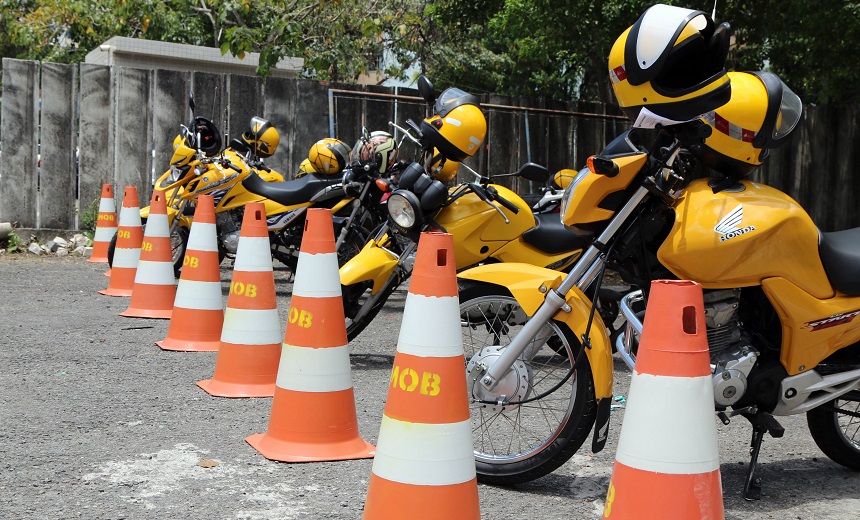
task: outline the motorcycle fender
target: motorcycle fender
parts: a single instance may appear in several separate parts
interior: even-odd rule
[[[506,288],[530,317],[544,301],[544,293],[540,291],[541,286],[547,289],[558,287],[565,273],[526,264],[497,263],[480,266],[458,273],[458,279],[487,283]],[[590,331],[591,348],[585,351],[592,368],[595,387],[595,395],[598,400],[612,397],[613,371],[611,344],[606,328],[599,314],[595,313]],[[552,318],[566,324],[580,340],[585,333],[591,311],[591,301],[575,286],[566,296],[566,303],[572,308],[568,313],[560,309]]]
[[[375,241],[369,241],[360,252],[339,269],[341,285],[348,286],[367,281],[373,281],[372,295],[378,293],[392,274],[398,263],[399,257],[377,245]]]

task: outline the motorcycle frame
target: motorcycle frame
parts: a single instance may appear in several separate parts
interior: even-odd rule
[[[572,308],[567,302],[569,298],[579,298],[575,293],[569,294],[574,287],[583,292],[597,277],[605,265],[605,256],[603,252],[603,246],[609,243],[650,193],[644,186],[640,186],[632,196],[610,221],[604,230],[586,250],[570,271],[562,280],[557,289],[548,288],[543,302],[519,332],[512,339],[496,362],[484,373],[479,382],[487,391],[492,391],[514,363],[522,354],[541,329],[545,323],[549,322],[558,311],[570,312]],[[668,158],[662,171],[664,178],[669,178],[672,166],[680,151],[680,146],[676,146]],[[606,335],[605,331],[598,330],[589,333]],[[582,338],[584,346],[589,343],[588,338]]]

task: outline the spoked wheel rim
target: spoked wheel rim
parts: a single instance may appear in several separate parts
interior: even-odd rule
[[[833,403],[836,409],[834,416],[837,426],[836,430],[847,446],[851,446],[856,451],[860,454],[860,401],[846,400],[838,399]]]
[[[546,323],[494,392],[488,394],[475,379],[481,369],[479,365],[490,366],[526,321],[526,315],[512,297],[494,295],[475,298],[465,302],[460,306],[462,331],[467,370],[471,370],[468,381],[475,459],[488,464],[508,464],[531,458],[555,441],[570,419],[577,397],[576,373],[571,374],[571,364],[575,357],[571,338],[554,322]],[[543,398],[535,399],[557,386],[556,390]]]

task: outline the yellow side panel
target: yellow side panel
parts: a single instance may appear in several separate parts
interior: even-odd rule
[[[784,278],[768,278],[761,283],[768,298],[774,306],[781,320],[783,336],[782,340],[781,361],[790,376],[813,368],[824,359],[839,349],[860,341],[860,297],[851,297],[839,294],[826,299],[818,299]]]
[[[350,286],[365,281],[373,281],[372,294],[376,294],[380,290],[395,268],[399,260],[397,256],[378,246],[376,242],[370,240],[360,252],[340,268],[339,273],[342,286]]]
[[[696,281],[706,288],[742,287],[760,285],[765,278],[785,278],[818,299],[831,298],[834,294],[818,255],[818,230],[806,212],[792,199],[778,190],[756,183],[743,181],[743,192],[724,191],[714,194],[705,179],[692,182],[685,190],[675,209],[676,220],[670,234],[658,250],[658,259],[679,278]]]
[[[570,226],[607,220],[613,216],[614,211],[600,208],[598,204],[611,194],[626,189],[644,165],[647,159],[647,154],[643,153],[611,158],[619,167],[619,172],[614,178],[590,172],[581,180],[568,204],[564,219],[565,224]]]

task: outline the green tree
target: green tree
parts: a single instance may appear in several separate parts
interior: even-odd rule
[[[0,39],[0,50],[5,57],[71,63],[82,62],[87,53],[111,37],[122,36],[195,44],[202,44],[212,29],[187,0],[0,0],[0,26],[3,30]]]

